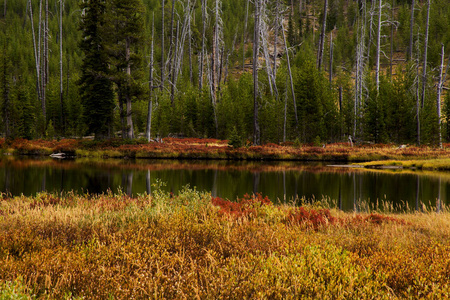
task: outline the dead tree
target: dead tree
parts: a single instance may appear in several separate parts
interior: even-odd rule
[[[43,27],[43,34],[44,32],[43,41],[43,62],[42,66],[43,68],[41,73],[42,77],[42,108],[44,121],[46,124],[46,87],[48,83],[48,67],[49,69],[48,63],[49,59],[48,55],[49,53],[48,48],[49,28],[48,23],[49,17],[49,13],[48,0],[45,0],[45,19]]]
[[[268,79],[271,95],[277,95],[278,93],[276,86],[275,78],[272,69],[272,64],[270,63],[271,59],[270,58],[268,46],[269,40],[269,32],[270,32],[268,24],[269,20],[268,19],[267,7],[266,0],[261,0],[260,5],[260,24],[259,28],[260,32],[260,40],[263,52]]]
[[[382,0],[379,0],[378,11],[377,33],[377,38],[376,59],[376,69],[375,71],[377,96],[379,92],[379,86],[380,78],[379,80],[380,74],[379,76],[380,70],[380,61],[381,41],[381,29],[382,23],[381,19],[382,15]]]
[[[276,78],[277,68],[277,56],[278,56],[277,52],[278,36],[278,32],[280,27],[279,22],[280,24],[280,0],[276,0],[275,14],[274,31],[274,43],[273,62],[273,77]]]
[[[427,56],[428,48],[429,28],[430,14],[431,0],[427,0],[427,13],[426,26],[425,33],[424,52],[423,65],[422,86],[422,96],[421,101],[422,109],[424,106],[426,92],[427,76]]]
[[[323,17],[321,33],[319,41],[319,45],[317,57],[317,68],[320,72],[322,66],[323,60],[323,56],[325,40],[326,27],[326,23],[328,7],[328,0],[324,0],[324,6]]]
[[[177,0],[172,0],[171,17],[170,31],[169,42],[169,51],[166,63],[167,64],[169,65],[168,68],[169,84],[171,84],[171,91],[173,87],[173,70],[174,58],[175,60],[173,53],[175,51],[175,47],[173,39],[174,39],[174,32],[175,28],[174,27],[175,9],[175,5]],[[172,104],[173,106],[173,100],[171,100]]]
[[[361,109],[363,98],[363,93],[365,89],[365,84],[364,77],[366,61],[364,55],[366,48],[365,40],[366,30],[366,18],[367,18],[365,2],[363,0],[360,11],[360,15],[357,22],[357,36],[356,59],[355,89],[354,114],[354,119],[353,138],[355,138],[358,133],[359,124],[360,118]]]
[[[292,95],[294,108],[294,112],[297,130],[298,128],[299,122],[298,118],[296,101],[294,89],[292,74],[290,64],[289,54],[289,50],[287,44],[284,27],[283,23],[281,23],[281,27],[283,35],[283,37],[285,48],[286,57],[287,61],[287,66],[289,75],[291,91]]]
[[[409,43],[407,59],[409,60],[412,59],[413,38],[414,17],[415,1],[416,0],[412,0],[411,8],[410,27],[410,32]]]
[[[260,0],[255,0],[254,23],[254,29],[253,52],[253,76],[254,108],[253,131],[253,139],[254,145],[260,145],[260,133],[258,113],[259,105],[259,100],[258,77],[258,66],[259,68],[258,59],[259,50],[260,30]]]
[[[223,22],[221,16],[221,8],[222,4],[221,0],[215,0],[215,4],[214,11],[215,20],[213,40],[213,46],[212,53],[213,57],[212,62],[212,82],[213,86],[212,88],[213,94],[211,95],[213,100],[213,105],[216,105],[217,99],[217,91],[220,85],[220,65],[222,65],[221,52],[221,48],[223,48]]]
[[[242,41],[242,52],[243,57],[242,66],[242,70],[244,73],[245,69],[245,41],[247,25],[248,21],[248,17],[249,3],[250,0],[246,0],[246,13],[244,23],[244,27]]]
[[[187,31],[188,29],[188,49],[189,67],[189,73],[190,83],[193,84],[193,74],[192,55],[192,40],[191,17],[189,16],[188,22],[188,26]],[[195,6],[195,0],[194,1],[194,2],[192,5],[193,9]],[[190,0],[187,2],[190,3]],[[191,4],[187,5],[190,6],[190,5]]]
[[[199,90],[201,91],[203,87],[203,72],[205,56],[206,38],[206,29],[207,23],[206,25],[207,19],[207,0],[201,0],[202,12],[202,40],[201,45],[202,43],[201,49],[199,65]]]
[[[28,1],[28,2],[30,14],[31,25],[32,33],[33,45],[35,61],[36,77],[36,89],[39,101],[41,101],[41,97],[40,70],[40,51],[37,49],[41,46],[40,45],[36,43],[36,39],[34,26],[34,22],[32,5],[31,0]]]

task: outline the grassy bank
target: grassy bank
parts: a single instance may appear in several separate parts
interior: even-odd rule
[[[403,160],[405,161],[399,160],[388,160],[374,161],[362,163],[358,163],[358,165],[363,166],[367,168],[399,168],[408,169],[431,170],[437,170],[446,171],[450,170],[450,158],[443,158],[439,159],[433,158],[431,159],[419,159]]]
[[[2,197],[0,208],[0,298],[16,293],[25,297],[59,299],[64,298],[115,299],[133,298],[172,299],[266,299],[353,299],[448,298],[450,294],[448,279],[450,274],[450,215],[447,209],[440,213],[427,212],[396,215],[382,212],[346,213],[332,209],[318,203],[313,206],[273,206],[267,198],[247,196],[237,202],[231,202],[186,188],[175,195],[156,189],[152,197],[144,195],[134,198],[121,194],[92,195],[60,197],[48,194],[40,194],[35,197]]]
[[[67,155],[80,157],[119,158],[129,157],[134,158],[201,159],[248,160],[298,160],[337,161],[375,161],[391,159],[400,160],[425,159],[450,159],[450,149],[447,144],[443,149],[423,146],[400,148],[394,145],[365,145],[352,147],[347,143],[328,144],[320,147],[312,145],[296,145],[290,142],[282,144],[275,144],[271,143],[260,146],[253,146],[248,141],[247,146],[234,148],[225,140],[188,138],[184,139],[166,138],[162,143],[152,142],[148,143],[143,140],[126,141],[119,139],[114,139],[102,141],[95,141],[83,139],[43,140],[26,140],[22,139],[12,140],[0,140],[0,148],[2,152],[17,155],[38,155],[47,156],[53,153],[66,153]]]

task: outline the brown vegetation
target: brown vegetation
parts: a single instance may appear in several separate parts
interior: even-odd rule
[[[35,197],[3,197],[0,203],[0,297],[7,297],[12,290],[45,299],[78,298],[98,299],[153,298],[222,299],[226,298],[255,299],[269,298],[274,299],[298,298],[315,299],[374,299],[425,298],[443,299],[450,296],[448,281],[450,274],[450,218],[447,210],[438,214],[430,212],[390,215],[379,212],[355,214],[318,206],[275,206],[260,195],[247,196],[235,203],[220,199],[211,199],[210,194],[197,192],[186,188],[175,196],[156,188],[152,196],[142,195],[134,199],[122,194],[91,195],[79,196],[70,194],[63,198],[47,194],[40,194]]]

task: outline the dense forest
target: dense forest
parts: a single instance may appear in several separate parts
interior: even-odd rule
[[[450,49],[450,7],[446,0],[81,0],[2,0],[0,4],[0,55],[1,133],[8,138],[55,138],[93,135],[97,138],[122,137],[127,139],[175,136],[230,138],[248,140],[256,144],[269,142],[326,143],[352,140],[359,142],[428,144],[437,145],[450,140],[450,96],[446,86]]]

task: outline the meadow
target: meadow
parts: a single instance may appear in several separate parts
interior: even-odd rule
[[[64,197],[54,194],[42,193],[32,197],[13,197],[3,194],[0,203],[0,299],[67,299],[132,299],[139,298],[162,299],[431,299],[450,298],[450,212],[445,206],[438,212],[429,208],[397,214],[386,205],[358,213],[337,211],[329,202],[322,201],[275,205],[263,195],[247,195],[233,202],[187,187],[175,194],[164,192],[156,185],[152,195],[143,194],[132,198],[122,193],[108,193],[100,195],[83,195],[69,194]]]

